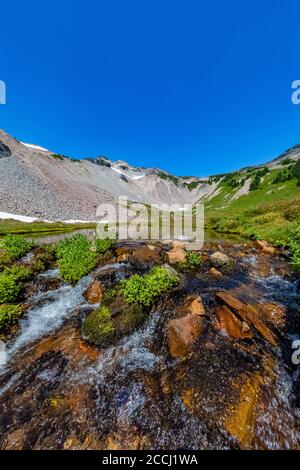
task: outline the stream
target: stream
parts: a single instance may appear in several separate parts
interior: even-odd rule
[[[207,242],[202,251],[205,259],[199,272],[183,274],[181,286],[170,298],[163,300],[153,308],[146,322],[137,330],[106,348],[96,348],[82,340],[80,333],[81,320],[99,304],[90,305],[83,294],[95,278],[120,280],[137,271],[132,262],[109,264],[101,267],[74,286],[62,283],[53,290],[40,289],[31,296],[28,310],[21,321],[18,334],[6,344],[6,353],[0,356],[0,447],[4,449],[285,449],[300,449],[300,394],[299,369],[291,361],[293,340],[300,338],[300,314],[299,281],[291,271],[284,256],[263,256],[250,244],[223,243],[222,248],[234,261],[234,269],[217,280],[208,275],[209,257],[218,247],[215,242]],[[216,319],[216,293],[227,290],[249,304],[270,309],[274,319],[273,330],[279,339],[276,345],[269,344],[261,335],[255,335],[253,339],[233,341],[218,325]],[[197,341],[192,353],[185,359],[174,358],[169,354],[166,333],[168,322],[187,294],[200,294],[204,304],[207,328]],[[60,276],[57,270],[50,270],[38,276],[38,285]]]

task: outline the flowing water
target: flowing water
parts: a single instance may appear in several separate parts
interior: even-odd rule
[[[6,345],[6,356],[0,370],[0,416],[1,444],[2,448],[67,449],[136,449],[140,448],[177,449],[226,449],[230,448],[287,449],[300,448],[299,411],[297,397],[299,386],[298,369],[291,362],[291,340],[300,338],[299,321],[299,286],[283,258],[268,258],[263,267],[257,254],[248,249],[247,256],[235,257],[235,270],[217,281],[206,275],[207,268],[204,263],[201,273],[185,276],[184,285],[170,298],[156,306],[143,326],[108,348],[100,350],[85,343],[80,336],[80,325],[87,312],[96,307],[88,304],[83,294],[95,276],[116,272],[116,279],[120,279],[130,272],[135,272],[136,266],[124,263],[105,266],[80,281],[76,286],[64,285],[50,292],[39,292],[32,297],[29,310],[22,320],[18,335]],[[215,326],[216,293],[222,290],[241,293],[248,301],[257,304],[274,303],[285,310],[286,322],[278,333],[280,340],[274,348],[259,337],[244,342],[232,340]],[[192,355],[183,360],[169,356],[166,335],[167,324],[185,293],[201,294],[205,306],[208,327],[197,343]],[[40,276],[47,278],[57,277],[58,271],[49,271]],[[231,246],[229,250],[232,255],[242,248]]]

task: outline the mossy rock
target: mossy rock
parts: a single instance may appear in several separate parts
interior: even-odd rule
[[[82,325],[81,332],[83,339],[93,344],[100,346],[107,346],[116,340],[132,332],[141,325],[148,316],[149,310],[136,303],[132,304],[128,304],[116,289],[110,289],[105,295],[102,305],[87,316]]]

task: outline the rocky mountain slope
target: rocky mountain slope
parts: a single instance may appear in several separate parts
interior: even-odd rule
[[[259,179],[259,184],[263,183],[265,175],[257,176],[257,172],[262,172],[263,166],[245,168],[239,172],[212,176],[208,178],[186,177],[177,177],[159,169],[153,168],[133,167],[122,161],[113,162],[103,157],[77,160],[56,154],[40,146],[22,143],[12,137],[4,131],[0,129],[0,173],[1,177],[0,194],[0,212],[4,212],[51,220],[96,220],[96,207],[102,203],[111,203],[116,205],[119,196],[126,196],[130,202],[157,203],[177,203],[181,206],[187,203],[194,203],[200,200],[205,200],[209,210],[223,208],[249,194],[253,181]],[[268,172],[274,174],[282,168],[285,173],[289,166],[300,157],[300,146],[295,146],[273,161],[267,164]],[[270,186],[271,193],[274,187]]]

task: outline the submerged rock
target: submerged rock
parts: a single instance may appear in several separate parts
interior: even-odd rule
[[[167,331],[169,351],[172,356],[179,358],[184,358],[191,352],[193,344],[194,344],[204,330],[205,326],[205,322],[204,319],[197,315],[189,314],[183,317],[171,320],[168,323]]]
[[[213,266],[211,269],[210,267],[209,274],[212,276],[216,279],[221,279],[219,278],[223,277],[223,274],[215,268]]]

